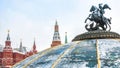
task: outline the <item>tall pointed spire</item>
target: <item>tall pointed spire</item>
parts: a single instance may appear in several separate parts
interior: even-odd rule
[[[65,32],[65,43],[69,42],[67,40],[67,32]]]
[[[37,53],[35,41],[35,37],[34,39],[33,48],[33,53],[36,54]]]
[[[10,31],[8,29],[7,39],[6,37],[5,46],[6,46],[9,47],[7,46],[11,47],[11,43],[9,33]]]
[[[22,52],[23,52],[22,40],[21,38],[20,40],[20,44],[19,51]]]
[[[55,28],[55,32],[58,32],[59,29],[58,24],[56,19]]]
[[[36,50],[36,47],[35,40],[34,38],[33,50]]]
[[[53,41],[60,41],[59,31],[59,27],[57,23],[57,20],[56,20],[54,32]]]
[[[59,27],[57,21],[58,20],[56,20],[54,28],[54,32],[53,39],[51,46],[51,47],[56,46],[61,44],[61,42],[59,32]]]
[[[11,31],[8,30],[7,40],[10,40],[9,32]]]
[[[56,21],[55,25],[58,25],[57,20]]]

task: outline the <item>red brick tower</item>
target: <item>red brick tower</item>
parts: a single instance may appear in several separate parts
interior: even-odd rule
[[[9,37],[9,32],[8,30],[8,35],[6,41],[5,42],[5,46],[3,50],[3,54],[2,65],[4,68],[8,68],[12,66],[13,64],[13,51],[11,46],[10,35]]]
[[[54,28],[54,33],[53,40],[51,46],[52,47],[57,46],[61,44],[61,42],[59,34],[59,27],[57,23],[57,20]]]
[[[35,41],[34,39],[33,49],[33,53],[36,54],[37,53]]]

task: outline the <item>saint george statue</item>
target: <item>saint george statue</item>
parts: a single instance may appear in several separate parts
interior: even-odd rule
[[[104,4],[100,4],[98,5],[99,7],[98,9],[96,6],[92,6],[90,10],[91,14],[89,14],[89,15],[85,21],[85,23],[87,23],[85,26],[86,30],[90,31],[99,30],[109,30],[110,32],[111,28],[111,25],[110,27],[111,21],[111,16],[110,18],[106,18],[104,15],[105,12],[104,9],[108,9],[111,10],[111,8],[106,4],[105,3],[103,7],[102,5]]]

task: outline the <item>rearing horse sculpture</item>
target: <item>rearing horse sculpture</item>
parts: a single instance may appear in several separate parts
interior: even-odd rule
[[[85,28],[89,31],[100,30],[98,29],[102,28],[102,30],[107,30],[108,26],[109,28],[109,32],[111,29],[110,25],[111,23],[111,18],[107,18],[102,15],[105,13],[104,9],[111,9],[106,3],[102,8],[102,4],[99,4],[99,8],[95,7],[97,6],[92,6],[90,10],[90,12],[93,12],[90,14],[89,15],[85,21],[85,23],[89,21],[91,22],[89,24],[88,22],[85,26]],[[89,25],[89,29],[88,27]],[[95,24],[97,25],[94,25]]]

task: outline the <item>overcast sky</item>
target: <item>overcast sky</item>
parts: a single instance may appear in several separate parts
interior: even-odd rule
[[[64,37],[66,31],[68,34],[68,42],[72,42],[71,41],[75,36],[84,32],[86,32],[85,28],[84,27],[85,24],[84,21],[86,18],[90,13],[89,11],[92,5],[94,5],[98,7],[98,4],[101,3],[106,4],[106,3],[110,6],[112,10],[105,10],[106,12],[105,16],[108,17],[112,17],[112,31],[119,33],[120,33],[120,6],[120,0],[0,0],[0,44],[4,45],[5,39],[6,41],[7,32],[8,28],[10,31],[10,35],[12,43],[12,47],[19,47],[20,43],[20,39],[22,39],[23,43],[23,46],[25,46],[31,49],[33,45],[34,37],[35,37],[37,49],[38,50],[40,51],[50,47],[52,41],[54,30],[55,21],[57,20],[58,22],[60,35],[62,43],[64,44]]]

